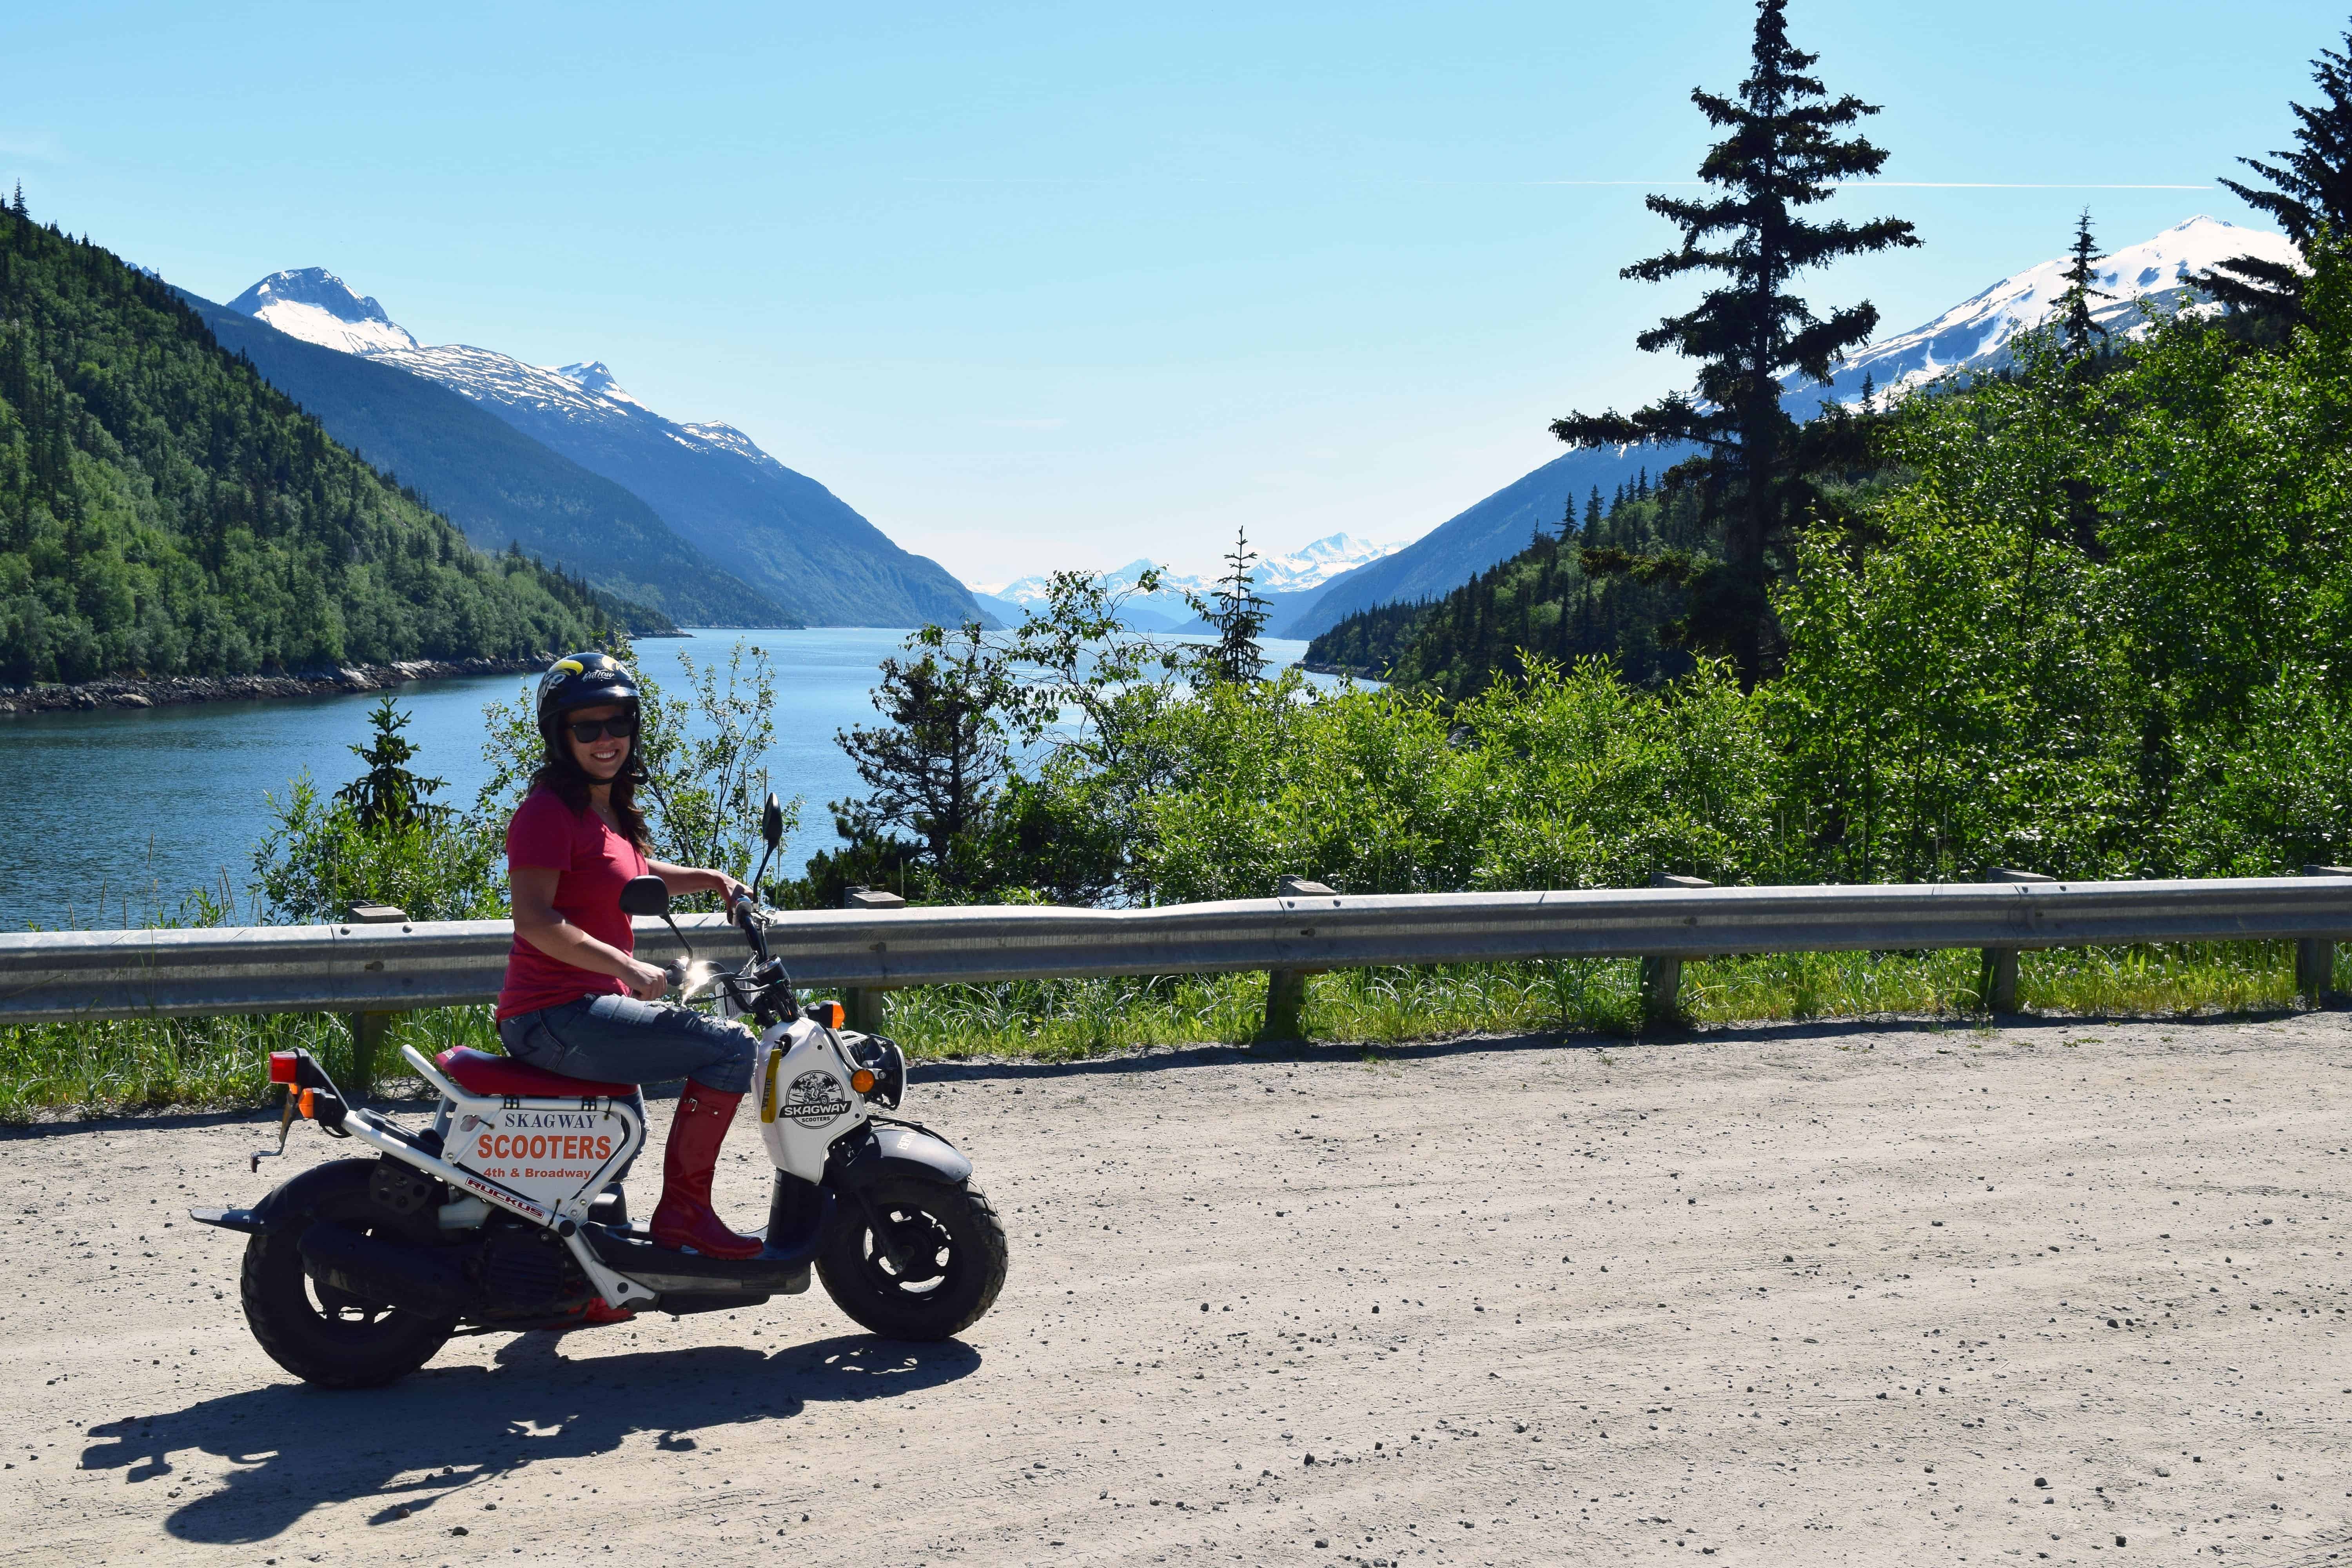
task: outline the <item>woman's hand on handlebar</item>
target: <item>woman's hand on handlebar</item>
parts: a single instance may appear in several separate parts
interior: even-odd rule
[[[628,973],[622,976],[633,994],[639,1000],[649,1002],[660,1000],[668,989],[669,979],[662,969],[631,959]]]
[[[731,909],[738,900],[755,901],[751,889],[728,873],[713,868],[681,867],[664,862],[647,860],[648,871],[663,880],[674,897],[709,891],[719,893],[723,906]]]

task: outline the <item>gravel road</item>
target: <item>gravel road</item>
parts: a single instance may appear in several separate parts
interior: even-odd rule
[[[188,1223],[189,1202],[249,1202],[288,1169],[243,1169],[268,1124],[206,1117],[18,1131],[3,1140],[11,1270],[0,1295],[1,1563],[1916,1563],[1923,1562],[2352,1563],[2352,1382],[2342,1245],[2352,1214],[2347,1016],[2321,1014],[2257,1022],[1734,1029],[1632,1047],[1497,1038],[1387,1053],[1159,1052],[1069,1067],[972,1066],[923,1069],[908,1109],[966,1142],[1014,1238],[1013,1271],[999,1306],[961,1344],[908,1348],[860,1334],[818,1293],[754,1310],[580,1333],[463,1339],[393,1390],[321,1394],[289,1381],[247,1337],[233,1285],[239,1238]],[[750,1223],[764,1202],[754,1140],[737,1130],[721,1208]],[[305,1128],[286,1167],[331,1152]]]

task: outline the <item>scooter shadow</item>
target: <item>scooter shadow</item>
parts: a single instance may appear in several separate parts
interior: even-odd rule
[[[177,1540],[224,1545],[270,1541],[324,1503],[381,1498],[373,1526],[452,1503],[469,1489],[525,1466],[607,1455],[635,1435],[652,1434],[661,1449],[692,1451],[713,1428],[793,1418],[811,1403],[890,1398],[945,1384],[979,1368],[980,1353],[957,1341],[927,1345],[848,1335],[770,1352],[725,1345],[581,1360],[562,1355],[559,1335],[526,1332],[499,1349],[494,1366],[429,1367],[383,1390],[333,1394],[287,1382],[202,1402],[173,1413],[122,1418],[90,1427],[84,1469],[124,1469],[126,1482],[152,1484],[175,1474],[172,1457],[184,1449],[217,1455],[232,1464],[223,1486],[178,1505],[163,1526]]]

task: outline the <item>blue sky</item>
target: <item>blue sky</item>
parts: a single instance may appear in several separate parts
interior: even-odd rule
[[[1151,554],[1188,569],[1209,563],[1240,525],[1274,552],[1339,529],[1381,540],[1412,537],[1559,452],[1544,426],[1570,407],[1627,406],[1687,379],[1679,363],[1633,351],[1632,336],[1679,297],[1615,275],[1672,234],[1640,205],[1644,189],[1689,176],[1708,138],[1687,92],[1738,83],[1753,10],[1744,0],[1628,4],[743,6],[110,5],[86,0],[0,17],[0,179],[22,179],[34,211],[218,300],[281,266],[328,266],[427,342],[472,342],[542,363],[602,358],[637,397],[677,419],[725,418],[970,582]],[[1792,31],[1832,87],[1874,100],[1889,183],[2210,185],[2236,154],[2283,146],[2314,55],[2344,33],[2343,3],[1987,0],[1970,6],[1793,0]],[[2225,190],[1905,188],[1844,194],[1843,211],[1912,217],[1926,247],[1815,275],[1805,292],[1821,306],[1869,297],[1895,332],[2062,248],[2081,205],[2116,247],[2199,213],[2246,217]]]

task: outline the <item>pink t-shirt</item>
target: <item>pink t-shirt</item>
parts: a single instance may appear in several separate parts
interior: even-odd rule
[[[646,874],[646,858],[633,843],[608,826],[592,809],[574,814],[553,792],[542,788],[530,794],[512,816],[506,838],[509,868],[553,868],[561,873],[551,907],[570,924],[625,953],[634,953],[634,928],[617,903],[622,888],[630,879]],[[501,1019],[604,994],[628,994],[623,980],[571,965],[543,953],[518,933],[513,941],[495,1016]]]

